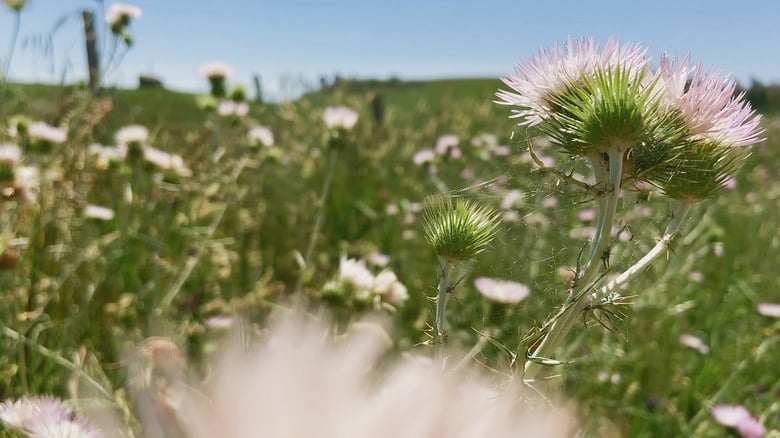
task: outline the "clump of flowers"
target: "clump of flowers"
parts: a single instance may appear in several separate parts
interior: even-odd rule
[[[323,296],[328,299],[356,306],[363,306],[370,303],[375,309],[383,308],[393,311],[398,306],[403,304],[409,297],[407,289],[399,280],[395,272],[387,268],[374,275],[363,260],[342,257],[339,264],[339,270],[336,277],[325,285],[323,289]]]
[[[536,164],[568,183],[584,190],[596,202],[596,216],[589,247],[583,251],[580,267],[570,285],[568,298],[560,310],[529,338],[524,377],[533,378],[547,361],[560,341],[584,311],[617,305],[610,297],[664,252],[696,202],[713,196],[727,185],[748,154],[746,147],[761,141],[760,117],[750,106],[743,93],[735,95],[736,82],[717,73],[704,71],[700,63],[691,67],[688,57],[680,61],[663,54],[659,67],[654,69],[643,47],[637,44],[624,44],[611,37],[603,46],[593,38],[569,38],[562,47],[556,45],[522,61],[514,74],[502,79],[509,90],[497,91],[497,104],[512,106],[512,116],[521,126],[533,127],[566,153],[584,159],[592,169],[594,183],[574,177],[571,171],[554,168],[555,163],[545,163],[535,152],[531,141],[528,151]],[[609,262],[618,217],[618,200],[626,184],[655,186],[674,203],[672,216],[661,238],[649,252],[624,272],[606,282],[602,281]]]

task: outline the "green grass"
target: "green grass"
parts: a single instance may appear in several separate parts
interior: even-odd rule
[[[103,98],[111,100],[111,111],[103,115],[91,97],[68,87],[10,84],[0,114],[0,123],[15,113],[69,126],[69,140],[49,153],[25,151],[25,163],[49,170],[32,204],[17,197],[0,200],[2,244],[12,239],[20,255],[14,268],[0,273],[0,322],[27,339],[26,344],[7,332],[0,336],[0,394],[4,398],[29,393],[66,394],[76,368],[102,383],[123,407],[126,375],[122,366],[128,348],[153,335],[170,335],[186,353],[196,376],[214,347],[214,332],[204,324],[211,315],[239,315],[255,328],[290,295],[301,273],[296,256],[307,248],[326,168],[326,131],[319,116],[326,105],[345,104],[359,111],[361,118],[337,162],[314,255],[304,276],[304,291],[312,303],[323,303],[342,325],[371,310],[371,304],[343,296],[322,296],[323,286],[336,276],[340,256],[363,257],[375,251],[390,255],[390,267],[409,290],[410,299],[392,315],[397,350],[425,350],[425,324],[432,322],[430,302],[437,283],[437,259],[424,240],[416,203],[433,194],[460,194],[517,217],[503,222],[490,249],[478,257],[448,305],[449,342],[467,351],[484,331],[510,349],[517,349],[519,337],[541,322],[566,298],[566,284],[558,272],[575,265],[585,240],[577,237],[588,224],[576,212],[592,206],[587,196],[534,167],[525,154],[527,134],[507,118],[509,110],[492,102],[498,79],[461,79],[410,83],[357,83],[307,95],[295,102],[253,107],[248,120],[221,119],[197,107],[195,95],[161,90],[106,90]],[[697,206],[668,258],[657,262],[625,291],[634,304],[621,309],[625,318],[590,317],[571,334],[557,358],[574,362],[558,369],[563,376],[549,385],[577,401],[593,435],[658,436],[724,436],[725,429],[715,424],[708,410],[714,403],[742,403],[776,429],[780,378],[775,360],[780,324],[755,312],[758,302],[777,302],[780,244],[777,200],[780,196],[779,119],[765,119],[767,141],[756,148],[737,178],[737,187]],[[193,176],[159,176],[146,165],[127,161],[102,170],[84,150],[91,142],[111,143],[118,127],[138,123],[151,128],[153,145],[181,155]],[[612,270],[624,270],[654,244],[668,217],[669,205],[661,196],[628,193],[618,206],[632,239],[616,242],[611,257]],[[472,280],[480,275],[523,282],[531,287],[531,296],[517,306],[487,303],[475,290]],[[447,133],[459,136],[464,157],[439,161],[437,174],[412,163],[412,156]],[[257,149],[246,146],[246,128],[254,123],[271,127],[277,146]],[[512,153],[483,160],[471,139],[493,133]],[[111,207],[117,215],[107,222],[84,218],[81,211],[86,202]],[[497,347],[487,346],[478,358],[489,367],[506,369],[509,357]],[[565,169],[582,170],[584,164],[559,151],[539,149]],[[679,343],[682,333],[696,334],[712,348],[705,356]],[[372,119],[371,100],[382,95],[385,111],[381,126]],[[523,199],[505,209],[499,206],[508,190],[523,191]],[[44,351],[60,356],[77,365],[65,367]],[[557,206],[542,206],[549,196],[557,199]],[[1,130],[0,143],[12,140]]]

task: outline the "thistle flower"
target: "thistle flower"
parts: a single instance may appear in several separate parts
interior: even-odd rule
[[[594,143],[609,140],[610,136],[624,136],[626,129],[636,129],[638,115],[642,113],[641,103],[633,98],[648,95],[641,84],[648,69],[648,60],[645,54],[646,50],[637,45],[621,45],[615,38],[610,38],[602,49],[594,38],[575,39],[569,38],[561,49],[558,45],[549,50],[540,50],[538,56],[524,60],[516,69],[516,73],[502,79],[513,91],[499,90],[497,104],[516,106],[511,117],[520,119],[519,126],[536,126],[553,122],[545,132],[549,132],[558,143],[565,147],[571,147],[568,128],[577,128],[580,132],[573,138],[581,142],[590,142],[584,146],[602,146]],[[588,130],[598,127],[602,128],[608,132],[595,133]],[[599,117],[605,118],[601,121],[602,126],[598,122]],[[618,132],[608,131],[617,128]]]
[[[51,145],[64,143],[67,138],[67,132],[65,129],[52,126],[44,122],[38,121],[30,124],[28,128],[28,135],[32,140]]]
[[[115,215],[114,211],[112,209],[105,207],[89,204],[84,206],[82,214],[86,218],[108,221],[113,219]]]
[[[780,304],[768,303],[759,303],[757,306],[758,313],[762,315],[776,318],[780,318]]]
[[[518,303],[526,298],[529,294],[529,288],[524,284],[512,281],[500,280],[484,277],[479,277],[474,282],[475,288],[485,297],[489,299],[500,303],[511,304]]]
[[[137,19],[142,17],[142,10],[138,7],[133,5],[122,3],[114,3],[109,8],[106,14],[106,19],[113,33],[117,35],[122,34],[124,30],[130,23],[131,19]]]
[[[358,113],[351,109],[345,106],[337,106],[333,107],[328,107],[323,111],[322,118],[328,128],[335,129],[351,130],[357,122],[359,117]]]
[[[45,422],[66,421],[72,416],[73,412],[58,398],[51,396],[34,396],[32,397],[26,397],[16,400],[7,400],[0,404],[0,420],[6,427],[22,430],[28,429],[34,423],[43,421]]]
[[[749,411],[744,406],[738,405],[734,405],[721,404],[712,407],[711,411],[716,421],[723,425],[735,428],[740,435],[744,438],[760,438],[764,436],[766,432],[765,427],[759,423],[757,419],[751,415]]]
[[[749,153],[744,147],[760,142],[763,130],[760,126],[761,117],[751,108],[743,93],[735,96],[736,82],[713,72],[704,72],[700,63],[693,67],[689,66],[689,56],[682,60],[671,59],[664,53],[657,75],[661,93],[661,104],[670,115],[669,121],[677,126],[678,135],[673,144],[649,144],[645,156],[660,155],[639,166],[648,169],[646,178],[662,188],[665,194],[673,198],[699,200],[710,196],[726,186]],[[646,161],[646,158],[638,158],[637,162]]]
[[[14,144],[8,144],[0,143],[0,163],[4,163],[15,164],[21,161],[22,154],[21,150],[18,145]]]
[[[25,4],[26,4],[26,0],[3,0],[4,5],[5,4],[10,8],[18,12],[19,11],[24,8]]]
[[[176,154],[171,154],[151,146],[147,145],[143,147],[143,156],[145,160],[162,170],[171,171],[180,176],[190,176],[191,172],[185,165],[182,157]]]
[[[249,110],[249,105],[245,102],[239,102],[231,100],[223,100],[218,103],[217,108],[217,113],[221,116],[231,116],[242,117],[248,114]]]
[[[250,348],[243,347],[225,350],[217,357],[210,381],[194,390],[183,384],[169,386],[167,399],[173,401],[167,411],[160,409],[149,413],[163,417],[157,423],[173,420],[177,436],[192,438],[220,436],[249,437],[421,437],[533,436],[556,437],[571,436],[574,423],[565,410],[534,399],[535,395],[525,391],[519,382],[501,385],[475,367],[444,371],[424,357],[407,357],[391,362],[382,354],[391,345],[390,339],[381,326],[368,322],[352,325],[345,334],[337,337],[331,334],[326,324],[309,318],[288,315],[275,317],[260,342]]]
[[[693,349],[704,355],[708,354],[710,350],[709,346],[707,345],[699,338],[690,334],[681,334],[680,337],[680,343],[685,346]]]
[[[264,126],[255,126],[250,128],[248,134],[248,138],[249,144],[253,146],[257,146],[261,145],[264,146],[269,147],[274,145],[274,137],[272,131],[268,128]]]
[[[120,145],[136,145],[140,146],[146,143],[150,134],[146,127],[139,125],[130,125],[120,128],[115,134],[115,141]]]
[[[223,62],[216,61],[214,62],[210,62],[200,65],[198,69],[200,74],[204,76],[209,79],[216,78],[227,78],[233,74],[233,68],[229,65]]]
[[[438,256],[455,261],[463,261],[471,259],[486,249],[496,233],[501,218],[494,210],[463,199],[441,198],[429,199],[423,211],[423,224],[425,237]]]

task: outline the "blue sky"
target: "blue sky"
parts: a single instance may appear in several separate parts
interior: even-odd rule
[[[656,61],[662,51],[683,55],[689,53],[707,67],[722,70],[746,85],[752,77],[765,82],[780,82],[780,1],[735,2],[722,0],[588,1],[550,1],[366,0],[226,0],[139,0],[130,2],[142,8],[144,16],[131,24],[136,43],[109,82],[135,86],[139,72],[159,75],[169,88],[204,92],[208,86],[196,71],[201,63],[218,60],[232,64],[236,73],[232,80],[249,84],[253,73],[260,73],[266,94],[277,98],[292,94],[301,82],[317,83],[320,75],[386,78],[393,75],[405,79],[481,76],[501,76],[511,73],[518,61],[569,36],[594,36],[604,40],[613,34],[621,40],[642,43]],[[22,12],[22,29],[10,76],[19,81],[68,82],[86,77],[79,10],[99,7],[97,0],[28,0],[30,6]],[[0,11],[0,59],[5,60],[11,34],[12,13],[3,7]],[[51,52],[47,53],[31,42],[50,33],[56,21],[68,17],[57,32]]]

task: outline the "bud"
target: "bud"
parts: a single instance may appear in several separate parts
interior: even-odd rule
[[[496,233],[501,218],[495,210],[463,199],[443,198],[434,198],[427,201],[423,213],[423,224],[425,237],[438,256],[455,261],[463,261],[471,259],[486,249]]]

